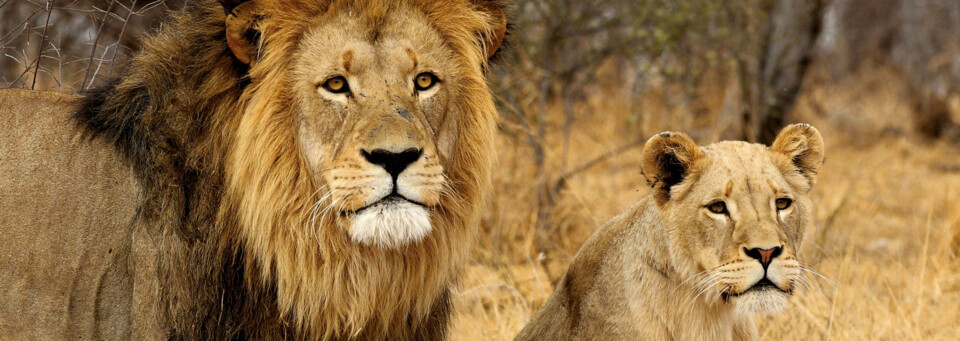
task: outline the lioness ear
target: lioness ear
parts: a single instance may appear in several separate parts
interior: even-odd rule
[[[491,58],[499,51],[505,37],[507,29],[507,20],[502,6],[498,0],[474,0],[474,3],[478,6],[480,10],[486,13],[490,16],[492,30],[488,32],[482,32],[481,36],[487,59]]]
[[[685,133],[663,132],[652,137],[647,141],[642,154],[642,171],[647,182],[654,189],[654,195],[658,205],[664,205],[671,197],[670,188],[683,181],[690,173],[695,164],[702,158],[703,154],[698,145],[689,137]]]
[[[773,143],[770,148],[771,151],[782,154],[788,157],[806,179],[807,178],[811,186],[815,183],[816,177],[824,161],[824,143],[821,135],[817,129],[808,124],[794,124],[784,128],[779,134]]]
[[[256,59],[259,35],[255,27],[259,12],[257,5],[257,1],[245,0],[219,0],[224,9],[226,14],[225,23],[225,31],[228,46],[238,61],[252,66]]]

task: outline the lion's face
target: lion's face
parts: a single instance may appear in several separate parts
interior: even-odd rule
[[[689,140],[674,145],[662,144],[669,153],[692,147],[684,162],[674,162],[667,157],[666,168],[674,167],[674,173],[682,173],[682,181],[671,186],[660,204],[661,212],[669,228],[669,243],[674,265],[692,288],[694,293],[707,301],[733,305],[742,312],[762,313],[779,311],[802,283],[801,266],[795,256],[808,224],[812,221],[813,210],[809,192],[822,160],[822,139],[813,127],[796,125],[786,128],[772,148],[741,142],[722,142],[700,148],[683,135],[661,136],[661,143],[666,140]],[[661,181],[670,182],[670,176],[664,176]]]
[[[225,3],[240,2],[226,17],[226,43],[238,62],[247,63],[249,80],[235,109],[242,112],[232,123],[225,166],[229,220],[235,220],[249,265],[275,284],[279,311],[320,338],[377,339],[442,329],[449,288],[470,247],[479,203],[488,184],[497,112],[482,71],[505,37],[507,25],[500,3],[492,0],[408,1],[281,0],[265,1],[221,0]]]
[[[452,52],[444,44],[439,33],[431,28],[422,16],[412,12],[388,15],[380,25],[372,25],[345,14],[332,18],[323,18],[315,28],[305,34],[295,58],[295,89],[298,100],[298,139],[305,158],[313,172],[313,180],[328,196],[314,214],[333,214],[355,242],[393,248],[419,240],[431,231],[431,217],[445,187],[444,162],[449,159],[458,134],[456,130],[459,112],[448,107],[450,97],[456,95],[459,88],[457,71],[450,63]]]

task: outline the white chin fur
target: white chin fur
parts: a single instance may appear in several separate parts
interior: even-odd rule
[[[768,290],[747,292],[735,298],[735,304],[738,311],[742,314],[748,315],[757,314],[772,314],[780,311],[788,304],[788,295],[777,290],[769,289]]]
[[[351,239],[358,243],[385,248],[397,248],[420,240],[432,230],[428,212],[421,206],[405,201],[394,201],[386,203],[376,204],[358,213],[354,216],[348,231]]]

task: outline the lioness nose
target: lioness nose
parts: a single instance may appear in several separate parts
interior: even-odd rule
[[[422,151],[421,149],[409,148],[398,153],[383,149],[376,149],[370,152],[363,150],[362,153],[365,159],[371,163],[381,166],[395,179],[411,164],[420,158]]]
[[[782,253],[782,247],[773,247],[775,248],[767,249],[756,248],[745,250],[746,255],[759,261],[760,261],[765,271],[771,261]]]

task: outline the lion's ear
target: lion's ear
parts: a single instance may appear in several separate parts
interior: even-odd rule
[[[824,161],[824,143],[821,135],[817,129],[808,124],[793,124],[784,128],[779,134],[773,143],[770,148],[771,151],[782,154],[788,157],[806,179],[807,178],[811,186],[815,183],[816,177]]]
[[[704,156],[699,146],[686,134],[673,132],[664,132],[651,137],[645,144],[642,156],[642,171],[649,185],[653,188],[655,198],[658,204],[662,205],[669,200],[671,187],[681,182],[687,177],[694,166]]]
[[[226,14],[225,23],[225,30],[227,43],[231,51],[238,61],[252,66],[256,59],[259,34],[256,29],[257,20],[259,16],[259,9],[255,0],[219,0],[224,9]]]
[[[479,9],[490,16],[492,30],[485,32],[481,32],[481,36],[487,59],[491,58],[499,51],[505,37],[507,30],[507,19],[503,7],[498,0],[474,0]]]

